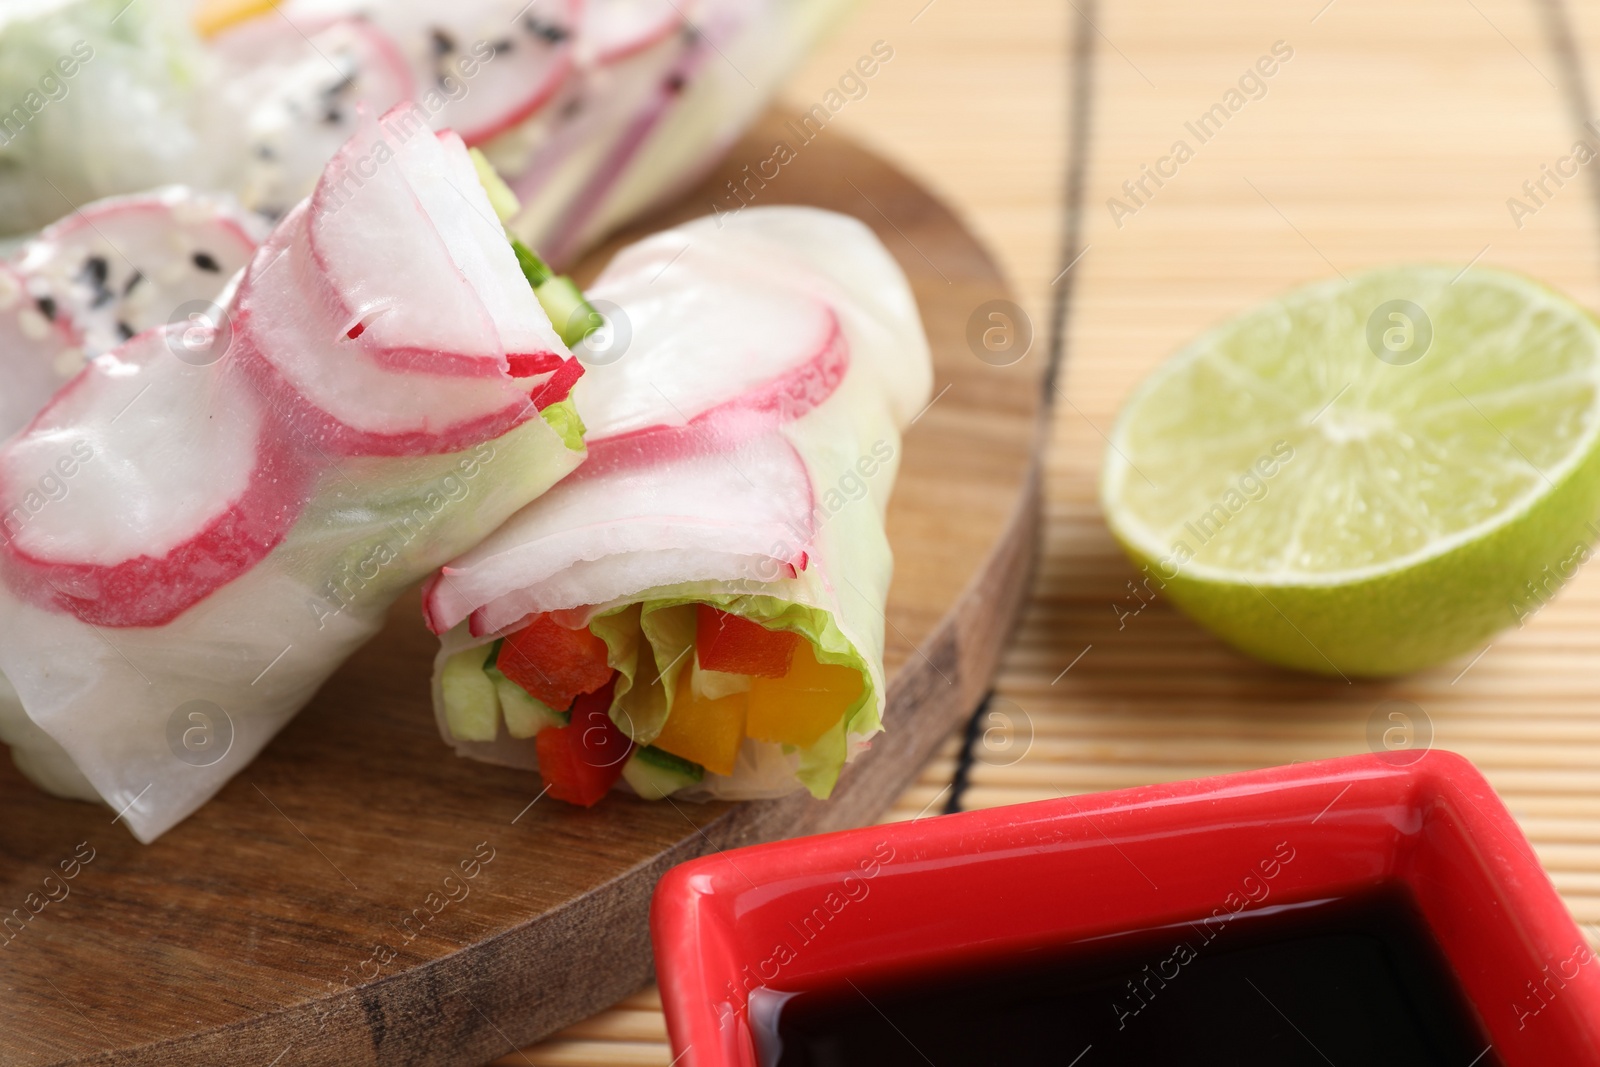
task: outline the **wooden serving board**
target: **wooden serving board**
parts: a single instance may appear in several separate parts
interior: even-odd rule
[[[910,427],[888,522],[897,565],[887,613],[890,730],[845,775],[828,803],[802,796],[746,805],[643,802],[617,794],[588,811],[541,799],[537,776],[457,759],[437,737],[427,686],[435,640],[422,627],[415,595],[397,604],[384,635],[357,654],[265,752],[200,812],[149,847],[137,844],[107,809],[42,796],[4,762],[0,782],[0,917],[22,909],[0,951],[0,1064],[477,1064],[571,1023],[635,991],[650,975],[646,906],[657,878],[673,864],[724,847],[867,822],[883,811],[985,692],[1026,583],[1035,543],[1044,345],[1007,367],[978,359],[968,341],[969,317],[1008,291],[991,259],[946,208],[893,167],[837,135],[802,146],[775,114],[736,146],[716,175],[638,233],[729,206],[726,183],[788,141],[796,154],[758,194],[757,203],[807,203],[850,213],[874,228],[911,278],[934,350],[936,400]],[[64,898],[42,904],[46,876],[78,859]],[[604,249],[576,272],[582,281],[610,256]]]

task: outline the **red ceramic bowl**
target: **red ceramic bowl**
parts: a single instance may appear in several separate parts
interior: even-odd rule
[[[1122,932],[1249,910],[1399,889],[1410,895],[1495,1051],[1507,1067],[1600,1064],[1600,967],[1510,815],[1481,775],[1460,756],[1436,750],[1407,766],[1386,755],[1343,758],[1186,782],[1013,806],[805,838],[735,850],[678,866],[660,882],[651,911],[657,971],[674,1051],[683,1067],[753,1067],[758,1063],[748,1010],[751,990],[801,991],[890,982],[915,974],[958,973]]]

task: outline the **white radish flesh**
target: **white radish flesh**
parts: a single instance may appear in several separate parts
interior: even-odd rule
[[[313,194],[308,238],[317,263],[348,315],[347,330],[357,326],[362,348],[395,365],[452,374],[491,377],[507,373],[507,353],[567,355],[527,283],[459,139],[438,140],[426,129],[416,111],[401,107],[365,127],[339,152]],[[379,275],[369,269],[372,241],[384,241],[387,269]]]
[[[26,245],[17,262],[35,299],[45,302],[81,336],[87,358],[104,353],[151,326],[166,325],[184,305],[214,302],[228,280],[248,261],[265,229],[260,220],[228,200],[175,186],[147,193],[105,199],[88,205],[45,230]]]
[[[687,24],[685,15],[669,0],[586,0],[580,29],[583,46],[600,63],[615,63],[657,43]]]
[[[434,129],[454,129],[470,144],[478,144],[525,121],[547,104],[571,72],[580,4],[578,0],[460,0],[446,5],[410,2],[354,0],[292,0],[281,8],[285,17],[300,25],[313,25],[331,18],[359,16],[387,37],[407,67],[415,87],[414,98],[426,104]]]
[[[4,379],[0,387],[0,439],[22,428],[61,385],[82,368],[83,354],[77,338],[67,326],[54,305],[41,306],[27,291],[24,278],[10,267],[0,263],[0,366]]]
[[[328,307],[329,295],[307,251],[304,234],[307,209],[302,206],[285,219],[244,275],[233,324],[240,355],[266,392],[289,414],[297,430],[334,454],[427,454],[454,450],[502,432],[534,415],[529,393],[539,379],[429,374],[393,366],[371,358],[349,334],[350,327],[334,316],[344,309]]]
[[[698,248],[678,231],[669,231],[625,249],[587,291],[591,300],[619,307],[617,344],[626,346],[605,360],[593,360],[574,394],[592,443],[652,429],[682,427],[724,405],[747,409],[790,403],[789,418],[825,398],[843,374],[848,360],[831,307],[797,282],[721,254],[708,243]]]
[[[335,152],[357,129],[361,111],[376,115],[413,96],[414,84],[409,69],[386,35],[362,19],[348,18],[293,24],[278,16],[253,19],[219,39],[214,46],[221,62],[238,73],[222,83],[218,137],[243,141],[234,147],[244,171],[237,180],[244,203],[277,219],[304,196]]]
[[[439,633],[471,614],[474,634],[495,632],[533,613],[604,603],[658,585],[742,577],[753,581],[772,580],[798,561],[787,551],[774,553],[776,547],[810,542],[814,505],[809,475],[795,449],[779,434],[769,434],[734,449],[713,448],[652,464],[591,471],[586,465],[446,568],[429,589],[425,607],[430,625]]]
[[[97,360],[64,389],[0,455],[0,533],[4,534],[4,563],[11,585],[34,603],[68,609],[90,623],[113,626],[159,626],[253,566],[281,540],[306,499],[309,471],[265,412],[258,395],[232,359],[197,367],[173,354],[178,341],[156,328]]]

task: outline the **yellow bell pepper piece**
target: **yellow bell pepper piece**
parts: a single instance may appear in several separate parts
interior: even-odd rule
[[[191,25],[201,37],[210,38],[235,25],[273,10],[280,0],[199,0],[191,14]]]
[[[811,642],[802,639],[796,648],[788,673],[782,678],[753,677],[748,695],[748,718],[746,726],[749,736],[758,740],[807,747],[814,743],[841,718],[860,696],[862,685],[861,673],[852,668],[817,662]]]
[[[732,773],[745,732],[746,694],[738,693],[713,700],[695,694],[690,680],[691,670],[680,671],[674,703],[663,729],[651,744],[674,755],[698,763],[713,773],[728,775]]]

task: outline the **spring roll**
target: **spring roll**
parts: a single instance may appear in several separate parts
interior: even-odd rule
[[[871,232],[854,219],[810,208],[773,207],[700,220],[651,237],[620,252],[588,292],[598,306],[611,309],[610,346],[595,354],[573,397],[588,429],[590,457],[577,472],[440,571],[425,589],[424,612],[441,640],[433,686],[440,733],[461,755],[540,770],[553,797],[591,805],[620,780],[644,797],[771,797],[805,788],[822,798],[883,723],[885,603],[892,563],[883,517],[900,458],[900,432],[928,401],[932,368],[918,313],[903,273]]]
[[[436,129],[452,129],[488,155],[525,203],[511,229],[554,262],[568,262],[607,231],[690,186],[761,111],[782,80],[850,0],[377,0],[286,0],[274,6],[205,0],[191,6],[118,0],[38,0],[0,11],[0,100],[36,98],[41,75],[62,88],[47,106],[0,118],[0,230],[26,229],[61,214],[63,196],[75,203],[173,182],[236,193],[245,206],[276,220],[308,193],[330,157],[352,134],[361,118],[409,101],[417,121]]]
[[[353,650],[377,631],[398,592],[474,543],[578,465],[585,453],[569,390],[581,371],[536,298],[459,137],[369,123],[336,157],[313,194],[275,228],[225,297],[221,322],[150,328],[89,363],[0,453],[0,658],[16,699],[0,702],[0,733],[23,772],[48,791],[105,801],[140,840],[150,841],[194,810],[249,761]]]

